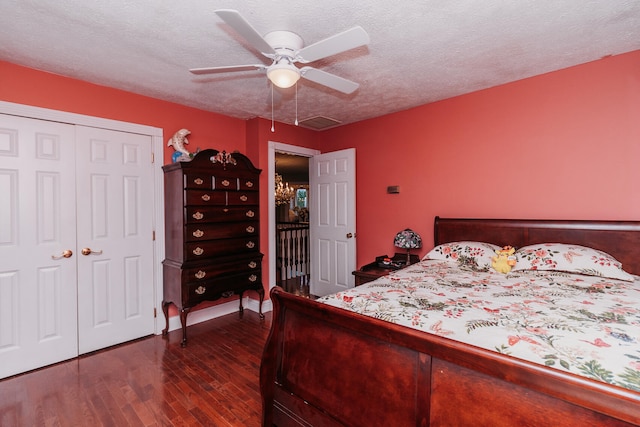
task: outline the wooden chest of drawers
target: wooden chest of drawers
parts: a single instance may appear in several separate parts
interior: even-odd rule
[[[165,259],[163,263],[163,285],[164,291],[163,310],[166,320],[165,335],[168,330],[168,306],[173,303],[179,308],[182,331],[182,346],[187,345],[186,322],[189,311],[202,302],[238,295],[240,300],[240,313],[243,309],[242,296],[247,289],[257,291],[260,298],[260,313],[261,317],[264,292],[261,276],[261,267],[263,254],[259,252],[259,175],[261,171],[253,166],[249,159],[240,153],[231,153],[229,162],[220,162],[219,151],[209,149],[199,152],[191,162],[179,162],[164,166],[165,220]]]

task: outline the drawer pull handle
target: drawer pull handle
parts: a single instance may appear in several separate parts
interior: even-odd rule
[[[196,294],[201,295],[205,293],[206,289],[207,288],[203,286],[199,286],[199,287],[195,289]]]
[[[203,237],[205,233],[202,230],[198,229],[192,233],[194,237],[198,238]]]
[[[203,248],[197,247],[192,251],[194,255],[199,256],[203,254],[204,252]]]
[[[245,185],[249,188],[252,188],[254,184],[252,181],[247,181]]]
[[[195,184],[197,185],[201,185],[205,182],[200,178],[195,178],[194,181]]]
[[[207,272],[200,270],[196,273],[195,272],[195,276],[197,279],[201,279],[205,277]]]
[[[208,201],[212,198],[207,194],[205,194],[201,197],[203,201]]]
[[[252,274],[249,278],[248,277],[249,281],[254,282],[257,280],[257,276]]]
[[[223,186],[228,186],[230,185],[230,181],[229,181],[225,179],[226,180],[224,180],[221,182]]]
[[[249,261],[248,267],[252,269],[256,268],[257,264],[255,261],[251,261],[250,263]]]
[[[246,231],[249,233],[253,233],[255,230],[256,229],[252,226],[248,226],[247,228],[246,226]]]
[[[246,202],[248,199],[249,198],[245,195],[241,195],[240,198],[241,201]]]
[[[194,219],[199,220],[203,219],[204,215],[200,212],[198,211],[199,212],[195,212],[192,216]]]
[[[255,247],[255,243],[253,241],[249,241],[246,245],[247,248],[251,249]]]
[[[224,213],[228,213],[229,211],[229,209],[228,208],[224,208],[223,211]]]
[[[250,210],[246,212],[246,216],[250,218],[253,218],[255,216],[255,212],[251,210]]]

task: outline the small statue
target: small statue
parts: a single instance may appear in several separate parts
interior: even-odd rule
[[[185,145],[189,143],[186,137],[188,135],[190,135],[190,131],[183,128],[176,132],[168,141],[167,146],[172,146],[176,150],[172,157],[173,162],[182,161],[188,161],[193,160],[194,154],[189,152],[186,148]]]

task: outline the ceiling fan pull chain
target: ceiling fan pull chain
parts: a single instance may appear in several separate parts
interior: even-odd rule
[[[297,87],[297,83],[296,81],[295,88],[295,125],[298,126],[298,94]]]
[[[272,133],[275,132],[274,123],[274,117],[273,94],[274,89],[273,87],[273,83],[271,83],[271,92],[272,110],[272,122],[271,131]]]

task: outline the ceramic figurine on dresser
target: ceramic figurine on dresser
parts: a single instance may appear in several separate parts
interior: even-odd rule
[[[197,152],[190,161],[179,161],[163,167],[164,174],[166,258],[163,262],[163,287],[164,291],[163,310],[167,324],[162,334],[167,334],[169,325],[168,308],[173,303],[179,309],[182,332],[182,346],[186,345],[187,339],[186,328],[187,316],[192,308],[203,302],[239,295],[241,314],[243,310],[242,299],[243,293],[248,290],[256,291],[260,297],[259,310],[261,318],[264,293],[261,276],[261,266],[263,254],[259,252],[259,177],[261,170],[254,167],[250,160],[243,154],[207,149]]]

